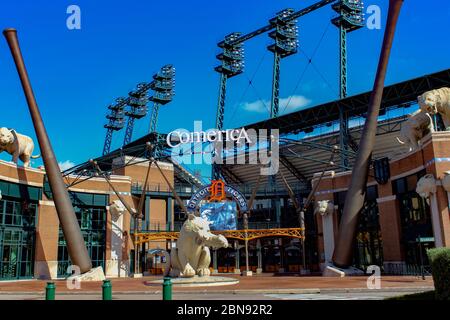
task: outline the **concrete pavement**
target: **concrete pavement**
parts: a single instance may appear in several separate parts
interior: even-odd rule
[[[382,299],[387,297],[411,293],[427,291],[434,289],[432,278],[428,276],[424,281],[420,277],[402,276],[381,276],[381,289],[369,290],[367,286],[368,277],[364,276],[341,278],[333,278],[308,276],[286,276],[260,275],[251,277],[229,276],[240,280],[239,284],[227,286],[213,287],[173,287],[173,299],[202,300],[208,299],[233,300],[247,299],[252,300],[283,300],[287,299],[300,300],[325,300]],[[111,279],[114,299],[129,300],[161,300],[161,286],[148,283],[161,277],[145,277],[143,278],[125,278]],[[32,300],[43,299],[47,280],[31,280],[28,281],[0,282],[0,300],[28,299]],[[65,280],[55,280],[57,299],[63,300],[68,299],[93,300],[101,299],[101,282],[89,282],[81,283],[81,288],[70,290]]]

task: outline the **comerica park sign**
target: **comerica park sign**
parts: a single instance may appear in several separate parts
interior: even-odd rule
[[[241,212],[248,212],[248,206],[247,201],[245,197],[240,191],[229,185],[224,184],[221,180],[213,180],[211,185],[206,186],[198,190],[190,199],[187,204],[187,210],[190,212],[195,212],[198,208],[201,201],[206,199],[214,201],[215,200],[224,199],[224,195],[231,197],[237,204]]]

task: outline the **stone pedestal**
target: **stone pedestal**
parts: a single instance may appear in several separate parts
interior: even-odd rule
[[[331,265],[327,265],[324,270],[322,276],[327,277],[342,277],[360,275],[364,275],[364,272],[360,270],[353,267],[345,268],[346,269],[335,267],[337,266]]]
[[[256,274],[261,274],[263,271],[263,269],[261,268],[257,268],[256,270]]]
[[[201,277],[196,275],[197,276],[186,278],[172,278],[171,281],[173,286],[184,287],[194,287],[215,286],[234,285],[239,283],[238,279],[227,277],[209,276],[205,276]],[[159,280],[147,281],[143,282],[148,286],[152,286],[160,288],[164,280],[160,279]]]
[[[106,278],[104,274],[102,266],[91,269],[90,271],[80,275],[74,275],[67,278],[67,280],[72,281],[81,281],[79,282],[86,281],[102,281],[106,279]]]
[[[252,276],[253,275],[252,271],[243,271],[241,275],[244,276]]]
[[[134,278],[142,278],[143,276],[143,274],[141,273],[137,273],[135,274],[131,274],[131,277]]]

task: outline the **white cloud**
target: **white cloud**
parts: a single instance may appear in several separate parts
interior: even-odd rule
[[[279,107],[280,113],[289,113],[309,105],[311,102],[311,100],[303,96],[299,95],[295,95],[285,98],[281,98],[279,102]],[[270,108],[271,102],[268,100],[259,100],[257,101],[244,103],[241,105],[243,109],[250,112],[265,113],[270,113]]]
[[[264,100],[265,101],[259,100],[258,101],[250,102],[246,102],[242,104],[243,109],[244,109],[251,112],[256,112],[260,113],[269,112],[270,105],[270,101]]]
[[[63,162],[59,162],[58,164],[60,168],[61,171],[64,171],[75,166],[75,163],[71,162],[73,161],[67,160]]]

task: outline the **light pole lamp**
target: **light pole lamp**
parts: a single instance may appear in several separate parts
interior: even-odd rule
[[[252,274],[252,273],[249,269],[249,258],[248,253],[249,255],[248,248],[248,214],[244,212],[243,217],[244,234],[245,238],[245,247],[246,265],[246,272],[243,274],[246,276],[251,276]]]

